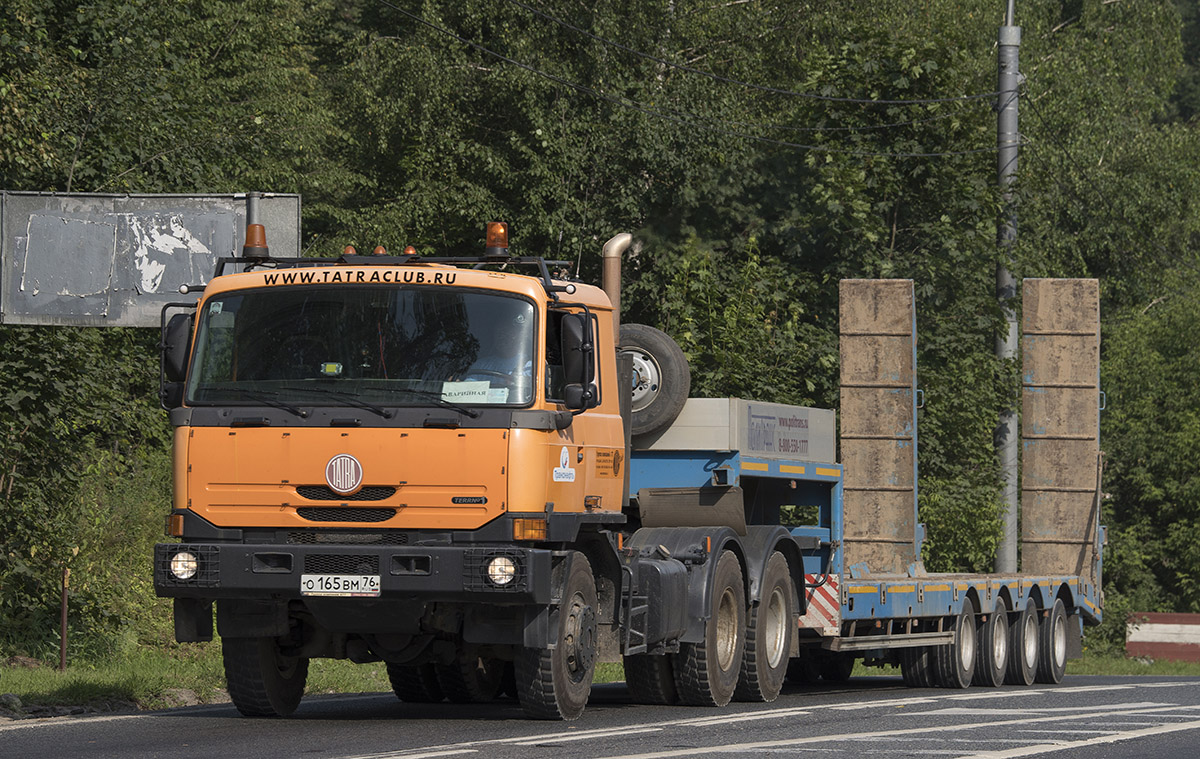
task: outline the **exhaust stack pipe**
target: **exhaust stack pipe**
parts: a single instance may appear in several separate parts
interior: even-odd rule
[[[263,260],[269,258],[269,252],[266,241],[265,228],[260,220],[260,201],[263,193],[257,192],[250,192],[246,194],[247,212],[247,224],[245,241],[242,251],[242,258],[257,260]]]
[[[632,242],[632,236],[628,233],[621,233],[611,238],[602,248],[602,288],[609,297],[613,307],[613,322],[614,338],[619,339],[620,325],[620,300],[621,258]]]

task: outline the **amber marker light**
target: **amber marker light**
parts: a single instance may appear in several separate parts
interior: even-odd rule
[[[350,245],[346,245],[343,251],[343,256],[352,256],[357,255],[357,251],[354,246]]]
[[[513,520],[513,536],[514,540],[545,540],[547,537],[547,523],[545,519],[531,518],[518,518]]]
[[[372,255],[377,256],[385,256],[387,253],[386,249],[382,246],[376,246],[373,250]]]
[[[412,256],[416,255],[416,251],[415,247],[411,245],[407,245],[403,250],[403,254],[406,256]]]
[[[182,537],[183,531],[183,514],[173,514],[169,516],[167,526],[167,535],[174,537]]]

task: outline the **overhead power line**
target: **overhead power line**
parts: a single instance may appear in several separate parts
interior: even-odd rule
[[[908,158],[950,157],[995,152],[996,146],[952,151],[923,152],[919,151],[899,152],[864,151],[785,141],[724,128],[673,115],[667,112],[647,107],[628,100],[603,93],[560,76],[543,71],[523,62],[497,52],[396,5],[388,0],[376,0],[381,4],[440,34],[450,37],[489,56],[583,94],[650,117],[724,136],[737,138],[779,147],[861,157]],[[693,114],[688,114],[693,118],[701,118]],[[886,101],[864,101],[878,103]]]

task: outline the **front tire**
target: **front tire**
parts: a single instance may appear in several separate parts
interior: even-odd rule
[[[589,562],[581,553],[575,552],[555,570],[566,572],[558,615],[557,646],[550,650],[525,648],[518,651],[514,669],[519,701],[527,716],[539,719],[572,720],[581,716],[589,698],[596,660],[597,632],[596,618],[598,606],[596,587]]]
[[[309,659],[282,656],[276,639],[272,637],[232,638],[222,638],[222,654],[228,690],[233,704],[242,715],[250,717],[286,717],[293,713],[298,706],[304,693]]]
[[[731,700],[738,683],[745,640],[746,615],[745,592],[740,562],[732,551],[723,551],[719,559],[712,580],[709,615],[703,640],[696,643],[682,643],[673,661],[676,685],[681,701],[686,704],[701,706],[724,706]]]
[[[762,600],[747,612],[747,632],[739,680],[734,696],[737,701],[772,702],[778,697],[787,674],[793,633],[794,599],[794,585],[785,556],[775,551],[768,562],[761,582]]]

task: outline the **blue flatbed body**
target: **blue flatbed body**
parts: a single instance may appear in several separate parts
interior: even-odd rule
[[[794,525],[782,522],[804,546],[805,612],[800,621],[801,632],[831,639],[844,638],[868,627],[904,636],[905,625],[913,620],[952,616],[961,612],[964,600],[970,596],[977,612],[990,615],[1002,598],[1010,611],[1020,610],[1033,601],[1043,610],[1057,598],[1085,625],[1098,624],[1102,618],[1102,589],[1080,576],[1066,575],[927,573],[917,563],[904,574],[873,574],[868,566],[843,566],[843,469],[842,464],[741,454],[735,450],[633,450],[630,462],[630,492],[634,494],[641,488],[738,487],[773,493],[775,501],[786,498],[787,503],[772,503],[767,506],[804,505],[810,524]],[[833,649],[854,650],[827,640],[824,645]]]

